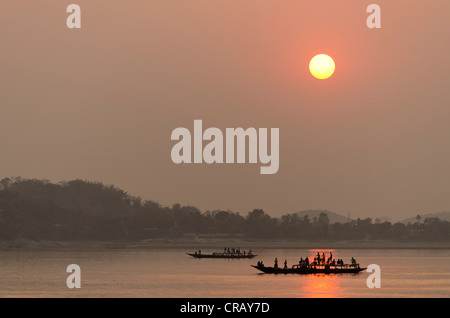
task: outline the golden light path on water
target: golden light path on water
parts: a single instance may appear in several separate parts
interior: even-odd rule
[[[315,275],[308,275],[304,277],[303,284],[299,284],[299,295],[303,295],[303,297],[314,298],[335,298],[342,297],[344,289],[340,285],[340,276],[335,274],[330,275],[322,274],[317,274]],[[311,261],[316,257],[318,252],[321,257],[323,252],[324,256],[325,254],[325,258],[329,258],[330,253],[332,253],[334,260],[339,258],[334,249],[310,249],[308,257]]]

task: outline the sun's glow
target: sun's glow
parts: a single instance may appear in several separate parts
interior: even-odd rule
[[[335,63],[333,59],[329,56],[325,54],[318,54],[312,58],[309,64],[309,68],[312,75],[317,78],[320,79],[326,79],[333,75],[333,74],[335,70]]]

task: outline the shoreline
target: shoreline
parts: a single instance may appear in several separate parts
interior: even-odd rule
[[[185,248],[188,250],[194,250],[198,249],[207,250],[223,250],[224,247],[232,247],[255,250],[260,249],[450,249],[450,242],[441,241],[419,242],[368,240],[332,241],[301,241],[279,240],[233,239],[224,239],[226,238],[214,239],[209,238],[207,239],[150,239],[139,241],[40,241],[27,240],[0,241],[0,251],[23,251],[66,250],[89,250],[93,251],[110,250],[133,250]]]

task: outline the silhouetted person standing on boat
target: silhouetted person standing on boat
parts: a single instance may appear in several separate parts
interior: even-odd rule
[[[275,259],[274,268],[278,268],[278,261],[276,257]]]
[[[332,254],[330,251],[330,255],[328,259],[327,260],[327,264],[333,263],[332,262]]]
[[[284,263],[284,269],[287,269],[287,260],[285,260]]]

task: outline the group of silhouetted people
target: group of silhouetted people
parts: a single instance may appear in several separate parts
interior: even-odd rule
[[[274,263],[274,268],[278,268],[278,260],[276,257]],[[284,269],[285,269],[289,268],[287,266],[287,260],[285,260],[284,263]],[[261,263],[262,265],[262,262]]]
[[[331,264],[333,260],[333,256],[331,251],[329,256],[326,261],[325,259],[325,255],[323,252],[321,256],[319,251],[314,259],[314,264]]]
[[[343,266],[345,265],[343,260],[341,259],[333,259],[333,255],[331,251],[330,254],[326,261],[325,260],[325,255],[323,252],[321,256],[320,253],[317,253],[316,257],[314,259],[314,265],[326,264],[327,265],[336,265]],[[352,266],[357,264],[355,259],[352,256],[351,261]]]
[[[333,259],[333,255],[331,251],[330,254],[328,258],[326,260],[324,252],[321,256],[319,252],[318,252],[314,259],[314,260],[311,264],[311,265],[324,265],[343,266],[345,265],[343,260],[341,259]],[[310,264],[309,258],[307,256],[304,260],[301,256],[300,258],[299,265],[302,266],[306,266],[310,265]],[[279,259],[275,258],[274,263],[274,268],[278,268],[278,260]],[[357,265],[356,261],[352,256],[351,261],[351,265]],[[264,265],[262,261],[258,261],[257,265],[263,267],[264,267]],[[287,269],[287,260],[285,260],[284,263],[284,268]]]
[[[224,247],[224,254],[232,254],[232,255],[236,254],[240,255],[241,253],[245,256],[246,255],[246,251],[244,250],[240,251],[242,250],[239,248],[236,249],[234,248],[229,249],[231,248]],[[247,255],[251,255],[252,254],[252,250],[249,250],[247,254]]]

